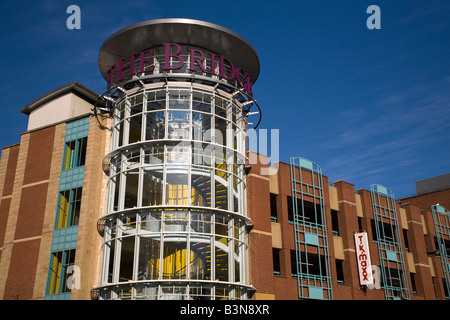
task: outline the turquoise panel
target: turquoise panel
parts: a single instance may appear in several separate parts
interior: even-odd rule
[[[308,287],[308,293],[310,298],[315,299],[324,299],[323,294],[323,288],[317,287]]]
[[[305,232],[305,241],[307,244],[314,245],[318,246],[319,244],[319,238],[317,234],[316,234]]]
[[[310,161],[309,160],[300,158],[299,161],[299,163],[301,167],[306,169],[313,170],[313,163]]]
[[[386,250],[386,259],[390,261],[397,261],[397,256],[396,252],[390,250]]]
[[[388,192],[386,187],[380,185],[376,185],[377,192],[385,195],[388,195]]]
[[[87,136],[88,135],[89,125],[89,117],[88,117],[67,123],[66,128],[65,142],[70,141],[82,138]]]
[[[436,204],[436,208],[437,212],[444,214],[446,213],[446,210],[443,206],[437,205]]]
[[[52,252],[63,251],[72,249],[76,249],[78,230],[78,226],[69,227],[60,229],[54,229],[51,250]]]
[[[83,186],[85,167],[83,166],[82,166],[70,169],[61,171],[60,177],[60,181],[59,190],[66,190],[75,188]]]
[[[50,295],[46,295],[44,299],[45,300],[70,300],[71,296],[71,292],[65,292],[67,293],[62,293]]]

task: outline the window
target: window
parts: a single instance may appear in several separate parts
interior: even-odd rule
[[[319,203],[313,204],[312,202],[304,201],[302,207],[302,200],[297,198],[297,203],[298,219],[307,223],[311,223],[315,224],[322,225],[322,215],[321,208]],[[292,197],[288,196],[288,218],[289,222],[294,222],[294,213],[293,202]]]
[[[412,290],[414,294],[417,294],[417,291],[415,279],[415,273],[412,273],[411,271],[410,276],[412,286]]]
[[[273,222],[277,222],[277,202],[276,204],[277,199],[277,195],[271,193],[270,196],[270,201],[271,215],[271,219]]]
[[[363,232],[364,231],[362,223],[363,222],[363,218],[359,217],[357,218],[358,224],[358,228],[359,232]]]
[[[79,221],[80,209],[81,205],[82,187],[73,189],[61,191],[59,195],[57,218],[57,229],[78,225]]]
[[[64,164],[64,170],[66,170],[74,168],[85,165],[86,150],[87,144],[87,137],[79,139],[67,142],[66,141],[65,148],[65,152],[63,164]]]
[[[385,242],[396,243],[395,234],[396,227],[393,225],[387,223],[383,223],[379,221],[375,222],[372,218],[371,223],[373,239],[375,242],[380,241]],[[380,238],[380,240],[378,237],[376,228],[375,223],[377,223],[380,228],[379,232]]]
[[[326,263],[324,255],[319,255],[311,253],[300,252],[300,263],[298,266],[298,272],[297,269],[297,264],[296,251],[291,249],[291,268],[292,276],[297,276],[301,273],[311,275],[322,276],[326,274]]]
[[[288,213],[288,221],[292,223],[294,221],[293,214],[293,201],[291,196],[289,196],[287,197]]]
[[[67,251],[61,251],[52,253],[51,258],[49,272],[49,280],[47,293],[51,295],[54,294],[70,292],[72,287],[67,281],[69,276],[73,275],[73,268],[75,260],[75,250],[69,250]]]
[[[305,201],[303,203],[303,211],[301,214],[300,212],[302,209],[300,200],[297,200],[297,206],[299,211],[299,215],[301,215],[305,220],[305,222],[314,223],[320,225],[322,224],[322,215],[321,211],[320,204],[316,203],[315,206],[313,203]]]
[[[273,248],[272,247],[273,257],[273,271],[275,275],[279,275],[281,274],[280,261],[280,253],[281,249]]]
[[[339,283],[344,283],[344,277],[343,264],[343,260],[336,259],[335,261],[336,265],[337,281]]]
[[[446,279],[444,277],[442,280],[443,284],[444,292],[446,298],[450,298],[449,290]]]
[[[338,215],[338,211],[334,210],[331,210],[332,226],[333,235],[339,236],[339,230]]]
[[[402,229],[403,233],[404,240],[405,250],[408,251],[409,251],[409,247],[408,236],[407,229]]]

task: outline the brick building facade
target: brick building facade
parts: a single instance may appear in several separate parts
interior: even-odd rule
[[[328,256],[330,263],[326,274],[320,274],[322,278],[331,277],[331,295],[327,298],[325,287],[321,288],[323,299],[331,298],[335,300],[376,300],[393,299],[432,300],[449,298],[445,269],[442,261],[446,259],[436,254],[437,244],[436,226],[433,220],[432,205],[448,202],[448,190],[395,201],[395,208],[391,208],[397,215],[390,219],[374,216],[374,210],[386,208],[387,198],[383,191],[381,195],[381,205],[374,206],[373,196],[378,193],[362,189],[355,191],[353,184],[343,181],[329,182],[326,176],[323,176],[324,212],[326,219],[326,231],[328,238]],[[298,286],[297,274],[294,251],[304,251],[304,245],[296,249],[294,236],[296,226],[293,220],[291,167],[288,163],[276,163],[271,176],[261,175],[262,164],[251,165],[248,175],[248,213],[254,224],[249,236],[250,271],[252,282],[256,289],[256,299],[290,299],[308,298],[308,293],[299,293],[300,288],[305,290],[305,286]],[[380,272],[381,287],[372,289],[360,285],[354,236],[357,232],[367,232],[372,265],[383,266],[386,272]],[[319,274],[315,269],[300,280],[309,283],[306,287],[318,287],[317,283],[312,285],[310,280]],[[385,242],[397,246],[397,253],[393,256],[394,249],[379,248]],[[313,202],[311,196],[305,195],[305,202]],[[317,259],[306,262],[310,264],[317,263]],[[377,218],[381,227],[377,233]],[[304,180],[304,184],[311,184],[311,180]],[[302,168],[305,173],[311,174],[308,169]],[[444,242],[448,245],[448,233]]]

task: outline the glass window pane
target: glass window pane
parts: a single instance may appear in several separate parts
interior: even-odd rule
[[[134,170],[130,170],[125,173],[125,191],[124,208],[132,208],[137,206],[138,184],[138,169],[132,169]]]
[[[211,176],[209,170],[202,170],[191,168],[191,191],[192,195],[191,204],[196,206],[211,207]]]
[[[165,240],[164,247],[163,256],[162,266],[163,274],[162,273],[163,279],[186,279],[187,263],[187,257],[186,242],[176,242]],[[164,236],[169,238],[174,236],[169,236]]]
[[[189,200],[188,179],[188,168],[184,166],[178,166],[176,167],[166,167],[166,197],[165,201],[166,205],[187,205],[191,202],[187,200]]]
[[[119,280],[121,282],[131,280],[133,280],[133,266],[134,256],[135,236],[126,236],[121,239],[121,245],[122,243],[121,250],[120,265]]]
[[[211,236],[204,236],[202,237],[196,237],[196,241],[191,241],[190,246],[190,255],[191,253],[190,262],[190,279],[199,280],[211,280]]]
[[[193,138],[194,140],[205,141],[210,141],[211,139],[211,115],[197,112],[193,112],[193,121],[192,130]]]
[[[163,169],[161,165],[157,167],[144,167],[143,170],[142,200],[142,206],[155,206],[162,205],[163,181],[162,183]]]
[[[129,135],[129,144],[134,143],[140,141],[141,141],[141,137],[142,119],[142,114],[137,114],[139,115],[134,116],[129,119],[130,124]]]
[[[164,139],[165,133],[165,112],[163,111],[160,111],[156,112],[151,112],[147,113],[146,117],[146,135],[145,139],[147,140],[151,140]]]
[[[190,112],[182,111],[168,111],[168,139],[190,139]]]
[[[228,257],[228,240],[226,237],[222,237],[216,236],[215,239],[215,274],[216,272],[215,279],[222,281],[229,281],[229,277],[228,270],[229,272],[228,264],[229,266]]]
[[[160,239],[159,235],[150,236],[141,236],[140,239],[139,251],[138,280],[152,280],[159,279],[160,261]]]

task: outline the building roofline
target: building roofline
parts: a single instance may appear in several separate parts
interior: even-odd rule
[[[90,89],[75,81],[71,82],[56,88],[43,95],[29,103],[19,110],[24,114],[29,115],[35,110],[47,103],[59,97],[68,93],[74,93],[80,95],[80,96],[93,104],[97,102],[99,95]]]

